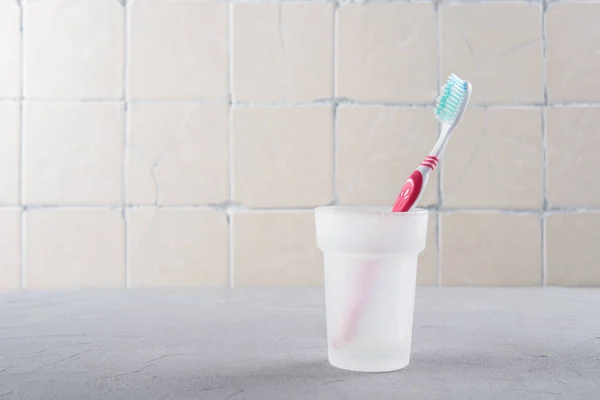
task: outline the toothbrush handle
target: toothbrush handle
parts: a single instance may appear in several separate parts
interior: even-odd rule
[[[377,271],[377,263],[371,262],[362,266],[357,279],[357,285],[355,294],[349,303],[344,317],[345,322],[341,331],[337,337],[333,339],[332,345],[336,348],[341,348],[353,339],[357,331],[358,323],[362,316],[365,307],[366,299],[370,296],[374,283]]]
[[[344,317],[344,322],[340,335],[333,340],[333,345],[336,349],[342,347],[353,339],[356,333],[359,321],[363,313],[368,299],[372,291],[377,271],[377,264],[372,262],[362,267],[357,281],[358,285],[356,289],[355,295],[351,301]],[[416,170],[411,174],[402,189],[392,209],[392,212],[406,212],[413,208],[418,202],[424,192],[429,174],[434,169],[438,162],[438,158],[431,155],[426,157]]]
[[[406,212],[411,210],[418,202],[424,191],[429,173],[435,168],[439,159],[434,156],[427,156],[421,163],[419,167],[411,174],[402,188],[392,209],[392,212]]]

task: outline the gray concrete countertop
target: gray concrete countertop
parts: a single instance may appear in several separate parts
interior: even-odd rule
[[[0,399],[142,399],[186,400],[191,399],[366,399],[594,399],[600,399],[600,289],[428,289],[418,289],[412,362],[405,370],[382,374],[354,373],[333,368],[327,363],[323,298],[322,290],[315,289],[293,289],[173,291],[109,291],[0,294]]]

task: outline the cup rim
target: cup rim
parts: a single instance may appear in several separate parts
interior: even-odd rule
[[[423,208],[416,208],[407,212],[392,212],[389,207],[381,206],[344,205],[337,205],[335,206],[322,206],[314,208],[315,213],[324,214],[343,214],[347,215],[351,214],[356,215],[369,215],[367,216],[381,215],[399,218],[411,216],[427,214],[429,211]]]

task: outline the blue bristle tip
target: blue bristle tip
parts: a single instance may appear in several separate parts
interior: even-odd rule
[[[436,118],[442,122],[451,124],[455,121],[461,109],[466,97],[468,89],[468,83],[452,73],[448,78],[438,98],[435,113]]]

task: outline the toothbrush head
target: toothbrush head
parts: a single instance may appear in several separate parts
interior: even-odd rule
[[[470,83],[461,79],[453,73],[448,78],[437,100],[435,112],[436,119],[443,123],[450,124],[455,124],[464,111],[469,100],[471,89]]]

